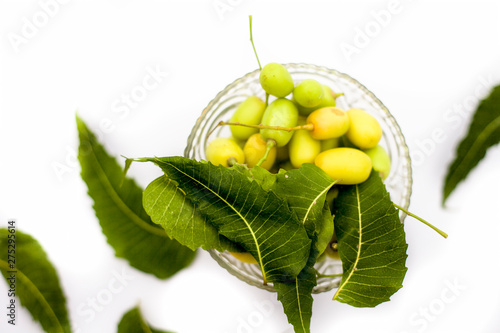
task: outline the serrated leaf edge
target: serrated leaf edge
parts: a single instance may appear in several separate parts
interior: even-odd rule
[[[82,127],[85,131],[86,140],[92,152],[92,163],[101,183],[106,190],[106,192],[125,215],[129,216],[132,221],[137,225],[143,229],[151,233],[164,238],[169,238],[163,229],[163,228],[152,226],[147,223],[130,209],[123,201],[120,197],[116,192],[111,184],[98,159],[95,152],[94,147],[90,139],[88,130],[84,123],[77,117],[78,122],[82,125]]]
[[[221,200],[237,214],[245,224],[250,232],[256,246],[258,257],[257,261],[258,261],[263,277],[264,284],[268,283],[267,282],[267,277],[266,273],[264,269],[260,247],[254,232],[244,216],[237,210],[226,200],[223,198],[216,192],[188,174],[184,172],[177,167],[173,163],[169,163],[171,167],[175,169],[180,173],[191,179],[200,185],[204,188],[212,193]],[[156,157],[155,160],[160,161]]]
[[[468,162],[465,164],[470,164],[469,160],[474,156],[478,149],[474,147],[482,145],[496,129],[500,128],[500,116],[499,116],[493,120],[495,121],[490,122],[478,136],[474,142],[470,147],[462,160],[459,164],[460,165],[464,164],[464,160]],[[458,174],[457,171],[460,168],[455,168],[454,172],[450,176],[447,182],[450,183],[453,178]],[[443,201],[444,202],[451,192],[446,194]]]
[[[52,308],[43,295],[33,282],[21,271],[18,269],[16,272],[16,278],[22,281],[24,280],[27,286],[33,291],[33,295],[42,303],[44,309],[51,319],[53,321],[59,326],[61,332],[64,332],[64,330],[61,323],[54,312]],[[9,269],[8,263],[0,259],[0,267],[8,271]]]

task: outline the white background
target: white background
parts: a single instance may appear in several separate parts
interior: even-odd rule
[[[254,15],[254,39],[262,62],[302,62],[326,66],[350,74],[374,92],[397,118],[414,158],[414,183],[410,209],[450,233],[447,241],[413,219],[407,219],[408,269],[403,288],[389,302],[372,309],[358,309],[331,300],[333,292],[315,296],[312,323],[312,333],[341,332],[500,332],[500,259],[500,215],[498,208],[500,193],[500,148],[492,148],[482,162],[450,198],[445,209],[441,207],[443,179],[457,145],[466,130],[474,107],[493,85],[500,83],[500,3],[493,1],[252,1],[248,0],[170,1],[61,1],[45,23],[42,4],[50,1],[0,1],[0,226],[6,226],[8,218],[16,218],[18,229],[37,237],[58,271],[73,325],[81,332],[114,332],[123,313],[140,302],[145,318],[155,327],[183,333],[230,333],[235,332],[290,333],[290,328],[275,295],[244,284],[220,268],[207,253],[200,252],[193,265],[165,282],[131,268],[126,261],[115,257],[100,228],[74,155],[78,145],[75,118],[76,111],[95,132],[105,118],[114,125],[101,138],[110,153],[132,157],[182,155],[191,126],[208,102],[231,81],[258,67],[249,42],[248,15]],[[131,94],[148,74],[148,68],[169,74],[134,107],[115,113],[123,94]],[[19,310],[16,328],[6,325],[7,286],[0,282],[0,332],[43,332],[27,311]],[[92,311],[88,301],[104,293],[116,273],[127,275],[120,291],[97,311]],[[143,187],[161,173],[154,166],[134,165],[130,173]],[[342,50],[349,45],[356,50],[351,55]],[[33,31],[25,27],[31,23],[39,26]]]

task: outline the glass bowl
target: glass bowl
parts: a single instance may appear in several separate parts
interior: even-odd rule
[[[379,122],[383,130],[383,136],[380,143],[387,151],[391,158],[391,170],[389,175],[384,181],[393,202],[406,209],[409,205],[412,184],[411,165],[409,153],[404,137],[395,119],[377,97],[360,83],[348,75],[334,70],[319,66],[307,64],[284,64],[296,84],[306,78],[311,78],[329,86],[336,93],[343,92],[344,96],[337,97],[337,106],[345,110],[352,108],[362,108],[375,117]],[[228,126],[222,126],[213,131],[221,120],[228,121],[238,105],[251,95],[256,95],[265,101],[265,93],[261,87],[259,80],[260,70],[256,70],[236,80],[219,93],[207,106],[198,119],[190,134],[184,156],[196,160],[205,159],[205,149],[208,142],[212,139],[219,136],[230,137],[231,133]],[[247,283],[271,291],[275,291],[271,283],[263,285],[262,274],[258,265],[245,263],[237,259],[227,252],[210,251],[211,256],[225,269],[230,273]],[[340,260],[325,256],[324,260],[316,263],[315,268],[324,275],[330,275],[342,273],[342,265]],[[341,277],[319,278],[313,293],[325,292],[338,287]],[[400,210],[401,223],[407,216]],[[269,102],[273,100],[271,96]]]

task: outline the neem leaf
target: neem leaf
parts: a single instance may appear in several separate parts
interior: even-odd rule
[[[266,191],[271,190],[276,182],[277,178],[277,174],[274,174],[263,168],[258,166],[254,166],[254,167],[250,169],[244,165],[240,165],[236,164],[233,168],[238,171],[245,175],[250,179],[255,181]],[[275,193],[278,195],[281,193]]]
[[[94,210],[109,244],[114,248],[116,256],[124,258],[129,261],[130,265],[144,272],[152,274],[162,279],[170,277],[183,268],[187,267],[193,260],[195,253],[190,249],[169,238],[161,227],[153,223],[142,207],[142,189],[131,179],[123,176],[123,170],[118,164],[116,160],[107,153],[81,119],[77,118],[80,144],[78,156],[82,170],[81,175],[88,187],[88,193],[94,201]]]
[[[334,218],[331,213],[328,203],[324,202],[323,214],[321,219],[321,223],[319,226],[320,229],[318,235],[318,239],[315,245],[319,253],[319,254],[323,253],[326,249],[329,243],[332,239],[334,232]]]
[[[235,166],[236,169],[258,183],[266,191],[272,190],[277,195],[287,202],[292,210],[296,212],[299,219],[305,226],[310,239],[317,236],[319,238],[316,244],[320,254],[324,251],[333,234],[333,218],[327,205],[324,204],[329,190],[336,182],[329,177],[325,172],[313,164],[303,164],[300,168],[287,171],[281,170],[278,174],[274,174],[260,167],[254,167],[250,169],[240,166]]]
[[[304,225],[310,237],[315,233],[319,233],[323,224],[324,211],[323,210],[327,192],[336,182],[329,177],[323,170],[313,164],[305,163],[298,169],[290,170],[285,173],[279,173],[272,189],[280,196],[286,199],[291,209],[297,213],[299,219]]]
[[[138,306],[137,306],[124,314],[118,326],[118,333],[173,333],[171,332],[163,331],[154,329],[149,326],[145,321],[142,316],[141,312]]]
[[[20,302],[31,314],[35,321],[39,321],[45,332],[54,333],[67,333],[71,332],[65,298],[58,279],[57,273],[40,244],[33,237],[20,231],[16,230],[14,234],[3,228],[0,232],[0,270],[7,281],[8,285],[15,284],[15,296],[19,298]],[[8,250],[15,250],[14,257],[8,255]],[[15,258],[15,263],[11,260]]]
[[[313,303],[312,290],[317,284],[317,278],[314,266],[319,255],[316,245],[317,238],[313,236],[312,241],[311,249],[307,264],[295,279],[279,281],[274,283],[274,287],[277,292],[278,299],[282,304],[289,323],[293,325],[295,333],[310,333],[310,323],[312,315],[312,309]]]
[[[277,290],[278,300],[282,303],[284,310],[289,322],[294,326],[295,333],[310,333],[310,323],[312,315],[312,307],[313,303],[312,290],[317,285],[315,269],[308,265],[307,267],[303,269],[297,277],[291,281],[277,282],[274,283],[274,288]]]
[[[372,172],[368,180],[358,185],[342,187],[338,197],[334,200],[335,214],[334,228],[338,239],[338,250],[343,266],[343,278],[333,299],[358,307],[372,307],[389,300],[390,296],[400,289],[407,269],[405,263],[407,256],[406,251],[407,247],[403,225],[386,189],[377,173]]]
[[[295,214],[284,201],[271,191],[267,192],[256,182],[251,180],[245,175],[234,169],[221,166],[215,166],[204,161],[200,162],[181,157],[166,157],[162,158],[145,158],[140,161],[151,161],[161,167],[168,177],[176,181],[189,199],[195,206],[220,233],[252,254],[259,264],[263,275],[264,283],[283,280],[296,277],[305,265],[308,258],[311,242],[303,226],[297,219]]]
[[[199,247],[206,250],[211,249],[215,249],[221,252],[225,250],[233,251],[237,251],[237,246],[233,244],[226,238],[218,233],[216,228],[206,221],[206,217],[200,213],[186,197],[175,181],[170,179],[165,175],[158,178],[149,184],[144,191],[143,202],[144,208],[154,222],[159,224],[164,228],[168,235],[180,242],[182,244],[194,250]]]
[[[500,86],[495,86],[491,93],[486,99],[482,100],[475,112],[466,137],[462,140],[457,149],[455,159],[449,167],[446,177],[443,190],[443,204],[459,183],[465,179],[469,173],[482,159],[485,155],[488,148],[500,142]]]

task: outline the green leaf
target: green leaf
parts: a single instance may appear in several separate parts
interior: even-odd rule
[[[331,239],[333,234],[333,218],[329,208],[325,201],[327,193],[336,182],[319,168],[312,164],[304,164],[301,168],[287,171],[282,171],[277,175],[269,173],[266,169],[255,167],[246,173],[266,190],[271,190],[289,204],[290,208],[296,212],[301,223],[305,226],[312,243],[311,253],[307,265],[295,279],[274,282],[274,287],[277,291],[278,299],[283,305],[284,311],[289,321],[294,327],[295,332],[310,332],[313,299],[311,293],[317,283],[316,272],[313,267],[319,254],[323,252]]]
[[[294,280],[274,283],[274,287],[277,291],[278,299],[283,305],[284,311],[287,316],[289,323],[293,325],[295,333],[310,333],[310,323],[312,315],[312,308],[313,302],[312,291],[317,283],[315,269],[308,265]]]
[[[500,86],[496,86],[491,93],[486,99],[482,100],[475,112],[467,134],[458,146],[455,159],[449,167],[446,177],[443,190],[443,205],[448,197],[455,189],[459,183],[465,179],[470,172],[484,157],[488,149],[492,146],[500,143]]]
[[[328,190],[337,182],[331,179],[323,170],[313,164],[305,163],[298,169],[290,170],[284,173],[279,173],[272,189],[280,196],[286,199],[289,204],[290,208],[296,212],[299,219],[305,226],[310,238],[321,231],[324,219],[324,205]]]
[[[334,231],[334,225],[333,221],[334,219],[331,213],[328,203],[324,202],[323,214],[321,220],[320,229],[318,235],[318,239],[315,245],[319,253],[319,254],[323,253],[326,249],[329,243],[332,239]]]
[[[403,225],[386,189],[377,173],[372,172],[368,180],[358,185],[342,187],[338,197],[334,200],[335,212],[334,228],[338,239],[338,250],[343,266],[343,278],[333,299],[358,307],[373,307],[385,301],[389,301],[389,297],[402,287],[402,283],[407,269],[405,263],[407,256],[406,251],[407,247]]]
[[[253,168],[249,169],[246,165],[242,165],[236,164],[233,168],[246,176],[251,180],[255,181],[261,186],[263,190],[267,191],[271,190],[274,186],[277,180],[277,174],[274,174],[263,168],[258,166],[254,166]],[[280,193],[275,193],[278,195]],[[281,171],[284,172],[284,170]]]
[[[125,258],[133,267],[162,279],[170,277],[183,268],[187,267],[193,260],[195,253],[190,249],[169,238],[161,227],[153,223],[142,207],[142,189],[131,179],[123,176],[123,170],[114,158],[110,156],[96,140],[94,136],[81,119],[77,118],[80,144],[78,156],[82,170],[81,175],[88,187],[88,193],[94,201],[94,210],[109,244],[114,248],[116,256]]]
[[[168,235],[180,242],[182,244],[194,250],[200,247],[206,250],[211,249],[215,249],[221,252],[225,250],[232,251],[238,251],[239,247],[231,242],[223,236],[219,235],[216,228],[206,221],[206,217],[199,212],[186,197],[181,189],[178,187],[176,182],[163,175],[152,182],[145,188],[143,199],[143,205],[146,211],[154,222],[159,224],[164,228]]]
[[[307,264],[295,279],[279,281],[274,283],[274,287],[277,292],[278,299],[282,304],[289,323],[293,325],[295,333],[310,333],[310,323],[312,315],[312,308],[313,304],[312,289],[316,286],[317,282],[316,270],[313,268],[320,253],[317,250],[316,246],[317,238],[313,236],[312,240],[311,249]]]
[[[288,205],[271,191],[267,192],[257,183],[235,169],[221,166],[216,166],[206,162],[198,162],[184,157],[166,157],[162,158],[146,158],[140,160],[154,162],[166,173],[168,177],[176,181],[196,208],[207,217],[208,221],[217,228],[218,232],[239,245],[252,254],[259,264],[264,278],[264,283],[296,277],[305,265],[308,258],[311,241],[308,237],[304,227],[298,220],[294,212],[289,209]]]
[[[54,333],[67,333],[71,332],[65,297],[61,288],[57,273],[40,244],[31,236],[18,230],[13,234],[6,229],[0,229],[0,269],[10,288],[12,281],[15,285],[15,295],[36,321],[40,322],[45,332]],[[11,261],[14,257],[9,257],[8,250],[16,250],[9,255],[14,255],[15,263]],[[4,310],[9,303],[2,302]],[[2,320],[10,320],[4,314]],[[15,267],[10,266],[12,263]]]
[[[145,321],[142,316],[141,312],[138,306],[124,314],[118,326],[118,333],[173,333],[171,332],[163,331],[154,329],[149,326]]]
[[[236,166],[236,169],[258,183],[263,189],[267,191],[271,190],[288,203],[291,209],[295,211],[299,219],[305,226],[310,239],[317,236],[319,238],[316,244],[320,254],[324,251],[333,234],[333,218],[328,207],[325,204],[327,194],[330,189],[336,182],[329,177],[325,172],[313,164],[303,164],[300,168],[287,171],[282,170],[277,174],[273,174],[263,168],[255,167],[251,169],[241,166]]]

